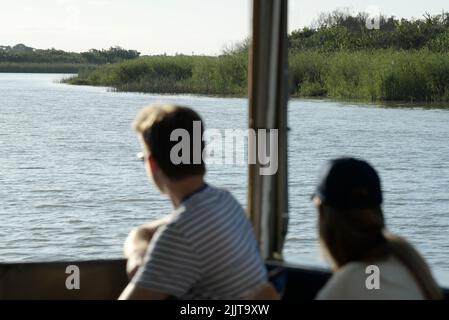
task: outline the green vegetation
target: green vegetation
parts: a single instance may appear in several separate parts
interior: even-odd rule
[[[407,101],[411,102],[418,101],[428,102],[435,101],[449,101],[449,55],[445,53],[432,52],[427,49],[412,51],[398,51],[390,49],[352,52],[348,51],[342,51],[331,53],[326,53],[314,51],[303,51],[294,53],[290,57],[290,68],[292,76],[292,93],[297,96],[306,96],[327,97],[339,99],[357,99],[375,101]]]
[[[427,49],[410,51],[386,49],[379,49],[368,51],[355,51],[321,52],[317,50],[304,50],[290,53],[291,94],[295,96],[308,97],[324,97],[340,99],[355,99],[375,101],[449,101],[449,55],[445,53],[433,52]],[[230,95],[245,95],[247,91],[247,58],[244,53],[224,55],[217,57],[183,56],[166,57],[162,56],[146,57],[130,61],[81,70],[78,76],[68,79],[68,83],[75,84],[108,86],[113,87],[120,91],[150,92],[157,93],[184,93]]]
[[[163,93],[181,93],[239,95],[245,95],[247,88],[247,55],[243,53],[233,53],[218,57],[196,56],[157,56],[145,57],[116,64],[107,65],[96,68],[87,68],[80,70],[79,75],[66,81],[71,84],[81,84],[105,86],[113,87],[120,91],[152,92]]]
[[[366,27],[367,13],[352,15],[342,10],[320,15],[314,27],[308,27],[292,32],[288,37],[291,84],[290,91],[293,96],[378,101],[435,102],[449,101],[449,13],[432,16],[425,13],[422,19],[408,20],[382,16],[378,19],[380,28],[371,30]],[[203,56],[148,56],[138,58],[139,53],[118,48],[100,51],[92,50],[87,53],[76,54],[47,50],[43,56],[52,57],[60,56],[61,60],[49,59],[54,62],[91,64],[80,69],[78,75],[64,81],[73,84],[107,86],[123,91],[162,93],[184,93],[226,95],[245,95],[247,91],[247,61],[249,41],[246,41],[217,57]],[[0,71],[2,58],[0,53]]]
[[[307,27],[292,32],[289,36],[289,47],[294,50],[303,49],[316,49],[321,51],[332,52],[343,50],[357,51],[362,50],[389,49],[408,50],[428,48],[433,51],[444,52],[449,52],[449,12],[433,16],[425,14],[422,19],[409,20],[383,16],[377,17],[379,24],[379,29],[367,29],[366,22],[369,16],[365,13],[351,14],[340,9],[328,14],[321,14],[316,23],[316,28]]]
[[[53,49],[47,49],[45,50],[28,47],[22,44],[19,44],[12,47],[8,46],[0,46],[0,72],[33,72],[37,73],[41,72],[48,73],[76,73],[82,68],[87,66],[121,62],[121,61],[133,59],[139,57],[140,53],[134,50],[126,50],[119,47],[113,47],[107,50],[98,50],[92,49],[86,52],[79,53],[69,52]]]
[[[305,28],[293,32],[289,37],[290,59],[292,79],[292,94],[299,96],[312,96],[342,99],[351,99],[395,101],[449,101],[449,13],[432,16],[426,13],[422,19],[410,20],[379,16],[379,29],[370,30],[366,26],[368,15],[363,13],[352,15],[346,12],[337,10],[329,14],[322,14],[317,21],[318,28]]]

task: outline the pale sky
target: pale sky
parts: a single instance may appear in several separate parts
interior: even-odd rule
[[[250,31],[250,22],[251,0],[0,0],[0,45],[13,45],[19,43],[38,48],[54,48],[78,52],[94,48],[100,49],[118,45],[130,49],[135,49],[145,54],[175,53],[216,55],[220,53],[225,46],[239,41],[247,37]],[[384,14],[407,18],[420,17],[426,12],[434,14],[449,10],[449,0],[439,0],[420,1],[414,0],[378,0],[374,1],[356,0],[289,0],[289,30],[300,28],[313,22],[320,12],[346,7],[359,11],[374,7],[378,8]]]

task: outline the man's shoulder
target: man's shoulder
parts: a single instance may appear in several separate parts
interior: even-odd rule
[[[210,197],[210,196],[214,195],[218,196],[223,195],[227,195],[232,196],[230,192],[226,189],[221,187],[217,187],[213,185],[209,184],[207,184],[207,187],[201,192],[197,198],[199,200]]]
[[[181,206],[179,211],[176,211],[176,214],[180,216],[182,213],[190,211],[195,211],[207,209],[211,210],[215,210],[221,206],[228,204],[232,202],[238,202],[231,192],[226,189],[208,185],[204,190],[192,197]]]
[[[208,188],[198,194],[194,195],[172,212],[172,217],[170,222],[167,226],[168,229],[176,229],[183,233],[188,237],[193,236],[192,231],[198,235],[202,233],[208,233],[211,229],[215,229],[221,225],[227,225],[230,223],[235,223],[241,219],[246,218],[243,207],[235,197],[228,190],[211,186],[208,186]]]

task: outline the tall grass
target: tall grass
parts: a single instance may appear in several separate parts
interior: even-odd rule
[[[290,92],[293,96],[380,101],[449,101],[449,56],[445,53],[433,52],[428,49],[402,51],[387,49],[376,49],[378,50],[325,52],[314,50],[291,51],[289,56],[291,81]],[[132,91],[162,93],[183,93],[233,95],[245,95],[247,91],[247,56],[243,53],[229,54],[218,57],[196,56],[178,56],[172,57],[162,56],[146,57],[120,63],[82,69],[77,77],[67,80],[71,84],[80,84],[109,86],[121,91]]]
[[[343,51],[332,53],[320,53],[316,51],[305,51],[293,53],[290,58],[293,90],[293,94],[297,96],[318,96],[341,99],[353,99],[377,101],[405,101],[414,102],[449,101],[449,54],[433,52],[426,49],[414,51],[399,51],[386,49],[384,50],[360,51],[353,52]]]
[[[120,91],[129,91],[163,93],[186,93],[209,94],[241,95],[246,94],[247,64],[245,55],[225,55],[220,57],[196,56],[161,56],[145,57],[116,64],[107,65],[96,68],[88,68],[80,70],[79,75],[67,80],[68,83],[107,86],[113,87]]]

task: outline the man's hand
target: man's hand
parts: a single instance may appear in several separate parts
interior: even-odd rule
[[[137,252],[133,255],[128,258],[126,268],[127,275],[129,280],[131,280],[134,276],[138,270],[143,264],[145,253],[145,251],[141,252]]]
[[[131,279],[137,271],[143,264],[144,258],[149,244],[154,235],[160,226],[166,224],[169,220],[169,216],[163,218],[143,225],[132,230],[125,241],[124,246],[124,256],[128,259],[127,264],[127,273],[129,278]]]

